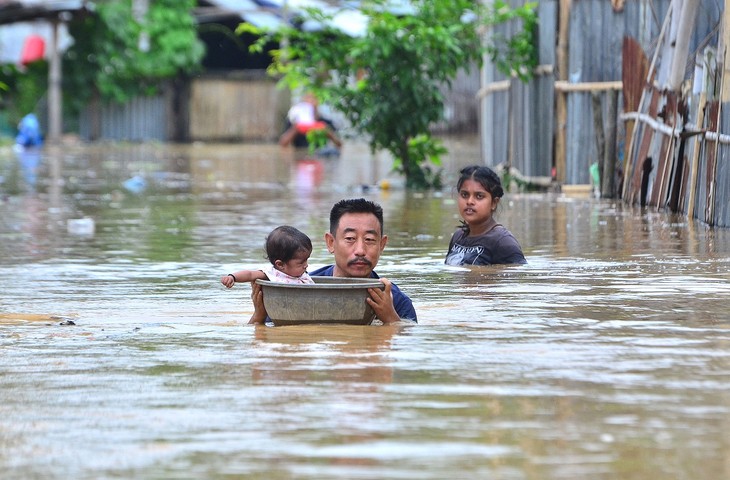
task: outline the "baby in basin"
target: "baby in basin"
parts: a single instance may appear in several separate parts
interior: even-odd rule
[[[227,274],[221,278],[221,283],[229,289],[237,282],[252,282],[258,279],[281,283],[300,284],[313,284],[314,282],[307,273],[308,261],[312,251],[312,243],[308,236],[296,228],[284,225],[276,228],[268,234],[265,244],[265,250],[270,264],[259,270],[243,270]]]

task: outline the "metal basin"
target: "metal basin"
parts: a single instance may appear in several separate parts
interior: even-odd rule
[[[375,314],[366,301],[369,288],[384,288],[383,284],[376,279],[315,276],[313,285],[277,283],[265,280],[256,280],[256,283],[262,286],[265,306],[268,315],[276,326],[304,324],[336,324],[369,325],[374,320]]]

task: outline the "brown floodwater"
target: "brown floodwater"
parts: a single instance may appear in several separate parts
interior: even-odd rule
[[[371,155],[365,146],[349,141],[339,158],[311,159],[273,145],[110,145],[47,147],[38,155],[0,151],[0,476],[8,478],[138,478],[397,479],[493,478],[510,479],[730,479],[730,233],[660,212],[578,194],[508,192],[497,216],[520,240],[529,264],[471,269],[446,267],[442,260],[458,218],[453,192],[405,193],[384,155]],[[364,196],[383,204],[389,242],[377,269],[411,296],[420,319],[418,325],[255,327],[245,324],[252,311],[248,284],[227,291],[218,281],[222,274],[263,263],[263,237],[278,224],[293,224],[314,239],[310,269],[332,262],[323,240],[330,206],[340,198]],[[444,178],[451,187],[458,167],[479,161],[476,139],[449,139]]]

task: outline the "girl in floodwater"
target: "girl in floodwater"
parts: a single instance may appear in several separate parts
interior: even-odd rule
[[[284,225],[276,228],[268,235],[265,244],[265,250],[270,264],[259,270],[243,270],[227,274],[221,278],[221,283],[228,288],[232,288],[236,282],[251,282],[257,279],[268,280],[273,282],[299,284],[313,284],[314,282],[307,273],[308,261],[312,251],[312,243],[308,236],[294,227]]]
[[[496,221],[493,216],[504,193],[499,176],[488,167],[474,165],[462,169],[456,186],[459,212],[463,220],[460,228],[452,235],[445,261],[446,264],[455,266],[466,265],[514,264],[527,264],[519,243],[510,231]]]

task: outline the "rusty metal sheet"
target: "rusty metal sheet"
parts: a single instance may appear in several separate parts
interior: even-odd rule
[[[626,197],[628,203],[632,204],[636,203],[641,187],[643,172],[643,165],[646,158],[651,155],[651,147],[655,133],[652,128],[643,122],[639,122],[638,127],[636,143],[639,147],[632,159],[630,159],[631,164],[628,166],[625,178],[631,178]],[[661,96],[659,92],[652,88],[646,91],[645,95],[650,95],[646,114],[653,118],[656,118],[659,102]],[[653,156],[653,162],[656,166],[656,158]]]
[[[649,62],[647,57],[638,41],[633,38],[628,36],[624,36],[622,46],[622,69],[623,99],[624,111],[629,112],[637,111],[643,90],[647,79],[649,67]]]

